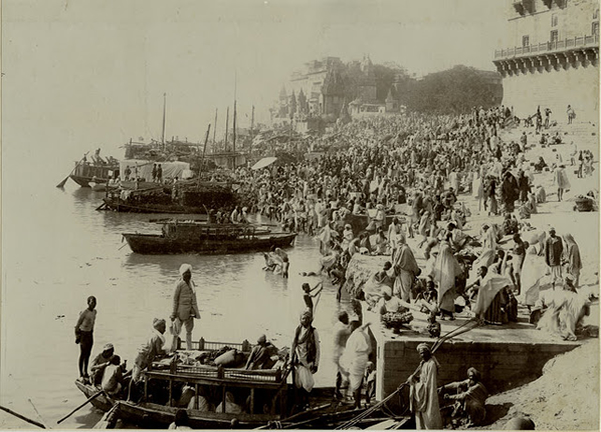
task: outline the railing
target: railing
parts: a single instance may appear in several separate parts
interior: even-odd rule
[[[547,42],[520,47],[509,48],[504,50],[495,50],[495,59],[525,56],[532,54],[553,52],[582,47],[595,46],[599,46],[599,34],[594,35],[575,37],[573,38]]]

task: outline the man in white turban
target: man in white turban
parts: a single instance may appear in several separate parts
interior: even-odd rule
[[[194,325],[194,319],[200,319],[200,315],[197,302],[195,284],[191,279],[192,267],[188,264],[181,264],[179,271],[181,277],[178,281],[175,290],[173,298],[173,306],[171,315],[173,340],[172,339],[171,352],[175,351],[178,345],[179,337],[183,324],[186,329],[186,342],[188,351],[192,349],[192,332]]]

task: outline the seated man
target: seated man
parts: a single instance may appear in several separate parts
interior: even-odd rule
[[[91,379],[93,384],[97,386],[101,383],[104,371],[106,367],[110,364],[111,360],[114,355],[114,347],[112,343],[107,343],[104,347],[102,352],[96,356],[92,362],[90,370],[91,370]]]
[[[248,358],[245,368],[247,370],[264,369],[269,369],[272,365],[271,357],[275,348],[270,342],[267,342],[265,335],[261,335],[257,340],[257,344],[252,350]]]
[[[114,396],[119,394],[123,387],[122,383],[123,377],[122,368],[120,364],[120,357],[117,355],[113,355],[111,359],[109,365],[105,367],[101,386],[104,391],[110,396]]]
[[[465,427],[482,425],[486,416],[485,403],[488,393],[484,385],[480,382],[481,378],[481,373],[471,366],[467,372],[468,378],[463,381],[459,381],[444,385],[438,391],[444,394],[444,399],[456,401],[452,416],[454,423],[462,423]],[[457,390],[457,395],[445,394],[445,390]]]
[[[376,310],[378,310],[381,316],[387,313],[403,312],[407,309],[403,307],[400,298],[396,296],[392,296],[392,290],[389,286],[382,289],[382,297],[378,303]]]

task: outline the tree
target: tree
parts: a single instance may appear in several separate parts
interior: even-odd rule
[[[494,105],[494,97],[497,84],[491,83],[486,79],[482,73],[471,67],[460,65],[448,70],[427,75],[423,80],[416,82],[410,92],[408,107],[414,111],[438,113],[452,113],[457,114],[470,112],[475,107],[489,108]]]

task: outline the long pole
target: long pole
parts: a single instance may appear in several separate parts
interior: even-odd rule
[[[254,136],[254,121],[255,107],[256,106],[252,105],[251,118],[250,138],[249,153],[249,155],[252,161],[252,147]]]
[[[90,402],[102,394],[104,394],[104,390],[101,390],[91,396],[83,403],[73,410],[68,414],[59,420],[58,419],[57,424],[59,424],[65,420],[69,417],[88,403]]]
[[[236,167],[236,112],[237,90],[237,70],[235,70],[234,101],[233,125],[233,159],[232,168],[235,169]]]
[[[227,151],[228,145],[228,137],[229,119],[229,106],[227,107],[226,118],[225,136],[224,143],[224,151]]]
[[[234,102],[233,123],[233,163],[232,165],[235,170],[236,164],[236,99]]]
[[[217,122],[218,110],[216,107],[215,116],[215,120],[214,122],[215,126],[213,130],[213,140],[212,151],[213,155],[215,153],[216,141],[216,136]]]
[[[0,405],[0,409],[24,421],[31,424],[43,429],[46,429],[46,426],[34,420],[28,418],[10,409]]]
[[[165,141],[166,121],[166,93],[164,93],[164,103],[163,112],[162,131],[162,140],[163,148],[165,145]]]
[[[201,171],[205,156],[206,148],[208,140],[211,127],[211,123],[210,125],[209,123],[205,138],[204,146],[201,161],[199,165],[198,184],[199,188],[200,187],[201,177]]]

